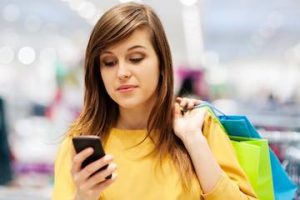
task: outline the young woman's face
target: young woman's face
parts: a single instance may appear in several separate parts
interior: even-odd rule
[[[150,40],[150,35],[147,29],[137,29],[126,39],[106,49],[101,53],[100,58],[101,67],[100,68],[102,78],[106,89],[111,98],[122,108],[133,108],[141,106],[151,106],[157,95],[156,90],[159,78],[159,61],[155,51]]]

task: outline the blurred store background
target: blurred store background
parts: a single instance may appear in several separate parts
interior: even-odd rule
[[[225,113],[247,115],[264,137],[268,138],[273,148],[287,171],[295,182],[299,185],[300,145],[300,13],[300,2],[296,0],[145,0],[139,1],[151,5],[161,17],[169,39],[173,55],[176,79],[176,92],[181,95],[192,96],[210,101]],[[0,200],[21,199],[50,199],[53,180],[53,163],[58,146],[69,124],[80,112],[83,99],[83,67],[84,53],[89,35],[93,26],[105,10],[125,0],[107,0],[0,0],[0,155]]]

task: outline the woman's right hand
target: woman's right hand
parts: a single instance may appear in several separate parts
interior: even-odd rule
[[[75,200],[98,200],[102,191],[114,182],[116,178],[116,174],[114,173],[116,169],[116,164],[112,163],[113,158],[109,155],[105,155],[105,156],[98,160],[93,162],[85,167],[86,168],[81,169],[81,165],[84,160],[90,156],[93,152],[93,148],[87,148],[74,156],[72,166],[72,170],[71,170],[74,182],[76,186],[77,190]],[[109,166],[105,169],[100,171],[95,174],[94,173],[101,168],[107,165]],[[112,176],[109,180],[104,178],[112,174]]]

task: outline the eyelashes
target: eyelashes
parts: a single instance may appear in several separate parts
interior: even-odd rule
[[[128,59],[130,63],[135,64],[137,64],[141,62],[144,58],[145,57],[132,57],[134,58],[130,58]],[[116,65],[118,62],[117,60],[107,61],[106,62],[105,60],[101,62],[105,65],[104,66],[108,67],[112,67]]]
[[[103,61],[104,66],[111,67],[116,65],[117,63],[117,61],[111,61],[105,62],[107,61]]]
[[[129,59],[131,63],[132,62],[134,64],[136,64],[140,62],[145,58],[141,57],[139,58],[131,58]]]

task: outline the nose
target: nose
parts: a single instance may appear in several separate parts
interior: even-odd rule
[[[131,75],[131,74],[128,64],[127,66],[125,62],[119,62],[118,68],[117,75],[120,80],[128,79]]]

